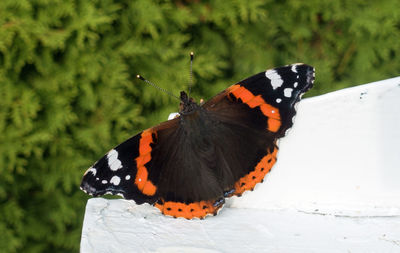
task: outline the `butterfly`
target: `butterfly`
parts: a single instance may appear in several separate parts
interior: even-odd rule
[[[148,203],[153,205],[165,215],[189,219],[196,218],[202,219],[208,215],[216,215],[225,202],[225,198],[233,196],[241,196],[243,192],[253,189],[257,183],[263,182],[265,176],[276,162],[278,149],[277,142],[293,124],[293,118],[296,113],[295,106],[305,92],[312,88],[315,76],[314,68],[305,64],[298,63],[264,71],[232,85],[206,102],[199,104],[184,91],[180,92],[180,109],[177,117],[141,132],[112,149],[85,172],[80,188],[86,193],[93,196],[108,194],[120,195],[126,199],[133,200],[138,204]]]

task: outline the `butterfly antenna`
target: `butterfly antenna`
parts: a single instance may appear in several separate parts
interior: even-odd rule
[[[193,75],[192,68],[193,64],[194,54],[192,51],[190,54],[190,79],[188,92],[188,96],[190,99],[191,87],[193,83]]]
[[[141,80],[150,85],[167,94],[179,100],[180,100],[180,98],[176,96],[167,90],[163,88],[162,88],[146,79],[140,75],[137,75],[136,77]]]

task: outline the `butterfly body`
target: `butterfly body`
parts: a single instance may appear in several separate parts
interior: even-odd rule
[[[198,104],[184,92],[181,92],[181,103],[178,117],[146,130],[134,136],[110,151],[90,168],[86,171],[80,188],[89,194],[96,196],[108,193],[121,195],[125,198],[135,200],[137,204],[148,203],[155,205],[163,214],[176,217],[193,218],[203,218],[207,215],[216,213],[223,206],[225,198],[235,195],[240,197],[243,192],[253,189],[257,183],[262,182],[265,175],[269,172],[276,161],[277,141],[293,124],[292,120],[295,113],[294,105],[299,101],[302,94],[312,87],[314,76],[314,68],[304,64],[294,64],[262,72],[231,86],[204,104]]]

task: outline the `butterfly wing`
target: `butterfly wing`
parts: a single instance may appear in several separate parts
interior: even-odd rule
[[[162,168],[148,168],[148,164],[152,159],[152,149],[157,139],[157,133],[164,135],[165,133],[172,132],[177,128],[179,119],[172,119],[152,128],[145,130],[122,143],[110,151],[86,171],[82,180],[81,189],[88,194],[94,196],[100,196],[106,194],[120,195],[127,199],[135,200],[137,204],[148,203],[154,203],[157,199],[157,190],[156,181],[158,177],[154,178],[155,175],[159,175]]]
[[[219,111],[222,113],[226,111],[227,106],[232,105],[232,101],[248,106],[248,112],[256,115],[254,117],[260,119],[259,126],[268,129],[277,138],[283,137],[288,129],[294,124],[292,120],[296,113],[294,106],[300,99],[303,94],[312,88],[315,75],[315,71],[313,67],[305,64],[298,63],[281,67],[270,69],[243,80],[223,91],[202,105],[210,111]],[[235,113],[228,112],[231,116]],[[232,111],[236,109],[229,109]]]
[[[226,136],[226,131],[220,131],[219,135],[227,142],[225,149],[220,149],[221,155],[218,159],[224,159],[225,166],[218,167],[222,175],[234,175],[234,185],[227,195],[240,195],[247,190],[252,190],[257,183],[261,182],[276,161],[277,148],[276,143],[277,139],[284,136],[286,132],[293,124],[293,118],[296,114],[295,105],[303,94],[313,86],[314,76],[314,68],[305,64],[294,64],[261,72],[230,87],[208,101],[203,106],[224,124],[237,127],[230,127],[232,136]],[[228,189],[231,182],[225,182]],[[257,136],[257,140],[254,140],[253,136]],[[239,157],[237,160],[231,157]],[[238,166],[238,160],[242,162]]]

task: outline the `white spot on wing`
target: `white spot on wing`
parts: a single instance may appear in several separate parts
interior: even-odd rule
[[[129,180],[131,177],[132,176],[128,175],[124,178],[127,180]]]
[[[283,83],[283,81],[280,75],[274,70],[267,70],[265,73],[266,77],[271,80],[271,83],[272,87],[274,90],[281,86]]]
[[[114,184],[115,185],[119,185],[119,184],[121,180],[119,176],[113,176],[110,181],[110,183]]]
[[[102,184],[107,184],[107,180],[102,180]]]
[[[295,89],[298,85],[298,82],[295,82],[293,86],[294,86]]]
[[[122,168],[122,164],[120,160],[118,158],[118,152],[114,149],[112,149],[112,150],[108,152],[107,156],[109,168],[113,171],[117,171],[118,169]]]
[[[92,167],[91,167],[83,174],[85,175],[90,172],[94,175],[92,176],[95,176],[97,172],[97,169]]]
[[[283,99],[277,98],[276,101],[278,103],[280,103],[282,100]]]
[[[284,96],[287,97],[291,97],[292,95],[292,93],[293,89],[291,88],[285,88],[284,91]]]
[[[294,72],[297,73],[297,68],[296,70],[297,65],[292,65],[291,69],[293,73]]]

